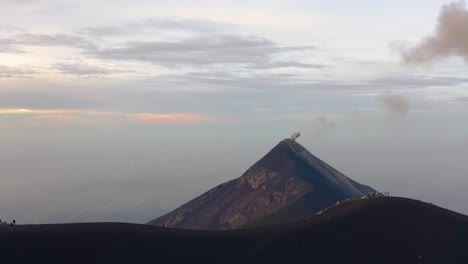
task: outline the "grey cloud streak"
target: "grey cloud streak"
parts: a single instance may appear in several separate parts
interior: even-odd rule
[[[101,75],[105,75],[110,74],[113,72],[112,71],[104,68],[86,64],[84,63],[78,62],[75,62],[71,63],[60,63],[53,65],[53,68],[57,69],[59,71],[64,74],[78,75],[82,76]]]
[[[287,90],[311,90],[318,87],[316,82],[312,80],[304,79],[292,74],[258,74],[252,73],[246,76],[235,73],[231,73],[222,71],[216,72],[191,72],[179,75],[171,75],[160,77],[154,80],[155,83],[180,84],[189,85],[202,85],[208,88],[212,88],[216,90],[227,90],[231,89],[242,90],[266,90],[264,91]]]
[[[183,31],[205,33],[220,31],[224,32],[227,30],[236,29],[237,26],[230,24],[201,19],[190,19],[174,17],[165,17],[161,18],[152,18],[139,21],[131,21],[121,22],[116,25],[111,25],[91,27],[84,28],[81,32],[93,36],[125,36],[144,33],[151,33],[163,31]]]
[[[32,34],[27,33],[23,34],[16,35],[16,44],[20,45],[33,46],[67,46],[86,49],[91,49],[96,47],[93,42],[83,37],[69,34],[57,34],[53,35],[43,34]]]
[[[9,53],[24,53],[23,46],[43,46],[47,47],[56,46],[66,46],[70,47],[83,49],[87,50],[92,49],[96,49],[95,43],[88,39],[80,36],[68,34],[57,34],[53,35],[45,34],[36,34],[25,33],[16,35],[14,38],[6,38],[0,39],[0,52]]]
[[[202,37],[189,39],[173,42],[166,41],[144,42],[130,42],[118,47],[112,47],[99,50],[90,53],[90,55],[102,59],[139,61],[166,66],[189,65],[233,64],[264,65],[258,67],[264,67],[271,64],[274,67],[273,59],[274,55],[297,51],[304,51],[316,49],[312,46],[286,47],[282,47],[270,40],[261,37],[251,36],[229,35],[209,35]],[[303,66],[308,67],[312,66],[303,64],[296,64],[293,63],[289,66],[299,67]]]
[[[17,41],[13,39],[7,38],[3,38],[5,39],[0,39],[0,53],[21,53],[23,52],[20,48],[15,45],[17,45]]]
[[[15,68],[2,65],[0,65],[0,78],[7,78],[20,77],[24,77],[28,74],[34,73],[34,71]]]
[[[282,68],[320,69],[327,66],[315,63],[308,63],[295,59],[287,58],[294,53],[302,53],[314,50],[315,46],[282,46],[272,40],[257,36],[247,36],[234,33],[235,25],[199,19],[189,19],[170,17],[164,18],[155,18],[106,26],[85,28],[74,33],[50,34],[43,34],[21,33],[8,38],[0,39],[0,52],[24,52],[24,48],[28,46],[40,46],[47,47],[62,46],[76,48],[82,55],[97,59],[119,61],[133,61],[175,68],[180,67],[197,67],[223,64],[253,70],[258,70]],[[176,40],[143,40],[150,34],[157,34],[157,31],[175,32],[180,31],[195,33],[186,35],[184,38]],[[130,40],[120,43],[120,39],[114,37],[123,37]]]
[[[402,57],[406,63],[415,64],[429,62],[452,55],[462,57],[468,64],[468,11],[465,7],[465,1],[459,1],[443,6],[440,13],[437,27],[432,35],[424,39],[416,46],[402,51]]]
[[[202,84],[220,88],[224,87],[228,88],[262,90],[295,90],[302,91],[311,90],[334,91],[373,91],[420,89],[439,86],[444,87],[451,87],[466,84],[468,84],[468,78],[439,76],[434,77],[415,75],[408,75],[404,76],[396,75],[354,82],[350,81],[342,81],[323,79],[304,78],[294,74],[278,74],[274,73],[260,74],[252,72],[247,75],[231,72],[219,71],[215,72],[211,71],[209,72],[191,72],[179,75],[170,75],[159,77],[159,81],[164,82],[173,83]]]
[[[296,68],[315,69],[322,69],[327,67],[327,65],[321,64],[314,64],[306,63],[291,61],[271,61],[271,62],[251,64],[252,65],[247,65],[246,69],[263,69],[284,68]]]
[[[12,89],[0,90],[0,106],[5,107],[38,108],[84,108],[99,109],[109,111],[171,112],[182,111],[189,112],[196,109],[202,113],[218,113],[229,116],[235,113],[242,115],[252,115],[252,108],[264,108],[274,110],[261,115],[275,115],[283,113],[321,112],[328,107],[332,101],[339,105],[343,109],[355,109],[356,105],[347,103],[351,95],[357,97],[374,99],[374,94],[381,94],[388,89],[384,87],[376,87],[372,84],[351,85],[344,82],[329,83],[323,84],[319,81],[301,79],[294,75],[282,74],[255,74],[243,77],[236,74],[223,72],[215,73],[192,72],[185,75],[172,75],[150,79],[130,80],[115,84],[106,85],[97,89],[91,85],[82,83],[70,84],[57,83],[53,85],[49,83],[41,83],[30,80],[34,88]],[[408,112],[404,107],[400,110],[398,101],[385,98],[378,103],[392,117],[403,117]],[[337,121],[326,116],[325,121],[319,119],[316,124],[326,128],[324,133],[319,128],[317,134],[323,134],[334,128],[327,123]],[[393,91],[398,92],[398,87],[393,86]]]
[[[233,33],[239,27],[231,24],[201,19],[192,19],[173,17],[158,17],[137,21],[130,21],[122,22],[116,25],[99,26],[84,28],[81,33],[90,37],[98,39],[104,37],[124,37],[141,34],[151,34],[165,31],[172,32],[183,32],[196,33],[194,36],[176,41],[130,41],[112,46],[105,46],[100,49],[89,49],[85,51],[87,55],[101,59],[116,60],[128,60],[154,64],[168,67],[191,66],[199,66],[217,64],[241,64],[247,69],[268,69],[293,67],[295,68],[316,69],[324,68],[324,65],[285,60],[275,60],[274,56],[295,52],[303,52],[316,49],[312,46],[292,46],[283,47],[268,39],[256,36],[245,36]]]
[[[418,88],[440,86],[455,86],[464,84],[468,83],[468,78],[458,77],[436,76],[409,75],[404,75],[402,76],[390,76],[386,77],[378,78],[368,81],[368,83],[377,87],[382,87],[389,88],[393,87],[410,89],[413,88]]]
[[[14,26],[6,24],[0,24],[0,31],[7,32],[11,32],[24,31],[25,29],[21,27]]]

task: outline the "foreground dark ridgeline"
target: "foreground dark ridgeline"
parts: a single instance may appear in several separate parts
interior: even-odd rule
[[[182,230],[143,225],[112,223],[67,224],[61,225],[33,225],[17,226],[12,232],[8,228],[0,231],[0,263],[174,263],[373,263],[464,263],[468,263],[468,217],[432,205],[409,199],[386,197],[378,197],[367,200],[355,199],[344,202],[327,210],[323,213],[298,222],[257,228],[226,231],[206,231]]]
[[[149,222],[152,225],[188,229],[218,230],[235,229],[274,213],[280,210],[287,210],[287,217],[274,217],[282,222],[288,222],[298,220],[310,215],[339,201],[351,198],[361,197],[369,192],[376,192],[372,188],[355,182],[313,155],[297,142],[286,138],[246,171],[240,178],[227,182],[216,187],[167,214]]]

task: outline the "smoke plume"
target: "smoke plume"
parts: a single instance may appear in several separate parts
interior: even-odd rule
[[[290,138],[294,141],[299,137],[300,137],[300,132],[296,132],[292,134]]]
[[[408,99],[404,97],[399,95],[382,95],[377,97],[377,100],[391,116],[402,118],[400,117],[405,117],[409,111],[409,104]]]
[[[333,121],[329,120],[325,114],[321,114],[318,118],[316,123],[312,131],[314,137],[319,138],[321,137],[335,128],[336,124]]]
[[[468,65],[468,11],[465,7],[465,1],[459,1],[450,4],[444,5],[441,10],[439,15],[437,27],[432,35],[425,38],[416,46],[402,51],[402,57],[405,63],[416,64],[428,62],[453,55],[462,57]]]

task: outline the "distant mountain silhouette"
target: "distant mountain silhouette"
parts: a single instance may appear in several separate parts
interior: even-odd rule
[[[184,230],[144,225],[117,223],[96,223],[41,225],[18,225],[12,230],[8,227],[0,228],[0,263],[32,263],[36,264],[75,263],[99,264],[142,263],[222,263],[230,264],[287,263],[317,263],[412,264],[416,263],[433,264],[468,264],[468,217],[433,205],[410,199],[390,197],[377,197],[368,199],[353,199],[331,207],[322,213],[297,222],[263,226],[257,228],[222,231]]]
[[[363,196],[369,192],[376,192],[371,187],[355,182],[313,155],[297,142],[290,139],[285,139],[251,167],[239,178],[222,184],[216,187],[165,215],[150,221],[150,225],[189,229],[224,230],[237,228],[282,210],[287,210],[287,217],[275,218],[283,222],[298,220],[310,215],[339,201]],[[284,215],[284,211],[280,214]]]

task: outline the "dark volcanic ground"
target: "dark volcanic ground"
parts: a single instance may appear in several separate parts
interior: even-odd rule
[[[0,230],[0,263],[251,263],[439,263],[468,263],[468,217],[423,202],[402,198],[379,197],[368,200],[354,199],[337,205],[320,214],[299,222],[248,229],[225,231],[202,231],[162,228],[153,226],[117,223],[98,223],[51,225],[31,225],[17,226],[12,232],[8,228]]]

